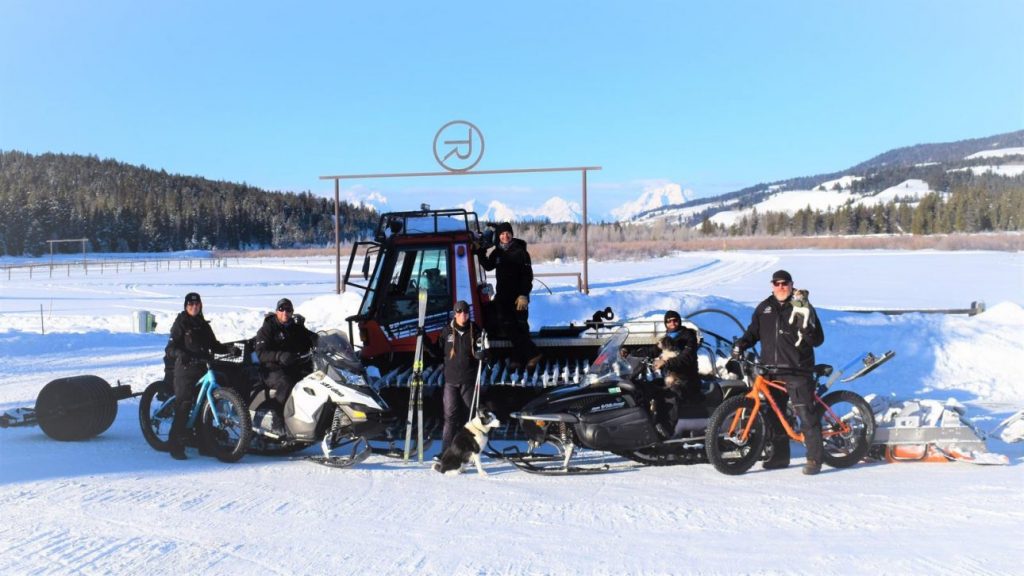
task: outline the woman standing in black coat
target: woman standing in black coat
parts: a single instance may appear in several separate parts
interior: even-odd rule
[[[178,314],[172,326],[167,351],[168,355],[174,359],[173,384],[175,396],[175,412],[169,436],[169,450],[172,457],[179,460],[185,460],[185,429],[194,398],[196,383],[206,371],[206,362],[212,360],[214,352],[223,354],[233,350],[232,346],[219,343],[202,311],[202,303],[199,293],[192,292],[186,295],[184,302],[184,311]]]

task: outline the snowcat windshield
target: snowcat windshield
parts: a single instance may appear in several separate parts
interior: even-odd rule
[[[600,384],[610,379],[629,375],[632,370],[630,363],[621,356],[622,347],[629,334],[629,330],[622,325],[602,347],[599,351],[597,357],[588,370],[586,381],[591,385]]]

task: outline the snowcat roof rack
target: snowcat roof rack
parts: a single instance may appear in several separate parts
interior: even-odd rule
[[[446,209],[436,210],[425,208],[417,211],[391,212],[382,214],[375,232],[375,238],[376,242],[382,242],[391,237],[460,232],[481,233],[477,214],[463,209]]]

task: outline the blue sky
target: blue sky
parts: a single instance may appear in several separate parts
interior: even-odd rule
[[[90,154],[174,172],[248,183],[270,189],[333,194],[333,185],[320,175],[440,170],[431,151],[434,133],[449,120],[468,119],[483,131],[487,151],[476,169],[598,165],[604,169],[589,176],[591,214],[598,217],[657,183],[675,183],[706,197],[761,182],[843,169],[897,146],[980,137],[1024,128],[1024,2],[532,2],[181,2],[0,0],[0,149]],[[475,199],[478,207],[496,199],[517,208],[535,206],[554,194],[579,202],[579,174],[374,180],[344,186],[343,194],[382,193],[392,209],[408,209],[426,200],[437,208]]]

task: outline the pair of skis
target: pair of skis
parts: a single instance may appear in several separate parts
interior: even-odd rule
[[[423,350],[425,334],[425,321],[427,302],[427,290],[420,288],[418,296],[418,314],[417,337],[413,363],[412,374],[409,385],[410,393],[405,440],[403,458],[403,462],[408,462],[411,451],[411,445],[414,422],[417,427],[417,456],[419,463],[423,462],[424,447],[423,430]]]

